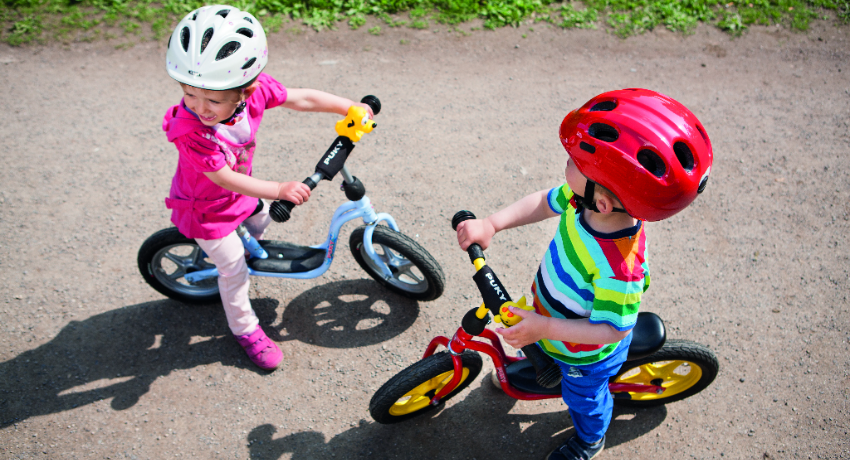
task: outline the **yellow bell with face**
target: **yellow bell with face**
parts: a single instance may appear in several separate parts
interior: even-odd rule
[[[352,142],[356,142],[360,140],[363,134],[371,132],[377,125],[369,116],[369,112],[364,108],[357,106],[351,106],[348,110],[346,118],[337,122],[335,128],[338,135],[349,138]]]
[[[524,296],[515,302],[507,302],[503,303],[499,310],[499,315],[495,316],[494,320],[503,324],[507,327],[513,326],[521,321],[522,317],[516,315],[509,311],[508,307],[512,306],[529,311],[535,311],[535,310],[533,305],[526,305],[526,300]]]

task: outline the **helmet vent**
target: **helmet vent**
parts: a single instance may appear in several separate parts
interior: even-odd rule
[[[241,28],[236,31],[236,33],[237,33],[247,37],[248,38],[252,38],[254,34],[252,30],[247,28]]]
[[[658,154],[651,150],[643,149],[638,152],[637,157],[638,162],[649,172],[655,176],[660,178],[666,173],[666,167],[663,161]]]
[[[607,142],[613,142],[617,140],[619,136],[619,134],[615,128],[609,125],[602,123],[592,123],[587,132],[593,137],[600,140]]]
[[[241,46],[239,42],[234,41],[230,41],[221,47],[216,56],[215,60],[218,61],[228,57],[235,53]]]
[[[615,109],[617,105],[616,101],[604,101],[596,104],[591,107],[589,111],[591,112],[600,111],[611,111]]]
[[[256,58],[252,58],[244,64],[241,68],[244,70],[244,69],[248,69],[250,67],[255,63],[257,59]]]
[[[181,29],[180,36],[181,45],[184,51],[184,52],[188,52],[188,49],[190,37],[190,32],[188,28],[189,27],[183,27],[185,28]]]
[[[214,32],[214,28],[208,28],[204,33],[201,44],[200,51],[202,54],[212,38]]]
[[[679,141],[679,142],[674,143],[673,149],[679,162],[685,170],[689,172],[693,170],[694,166],[694,158],[692,153],[689,147],[683,142]]]
[[[596,148],[593,146],[585,142],[580,142],[580,148],[590,153],[595,153]]]
[[[224,18],[226,18],[230,11],[229,9],[221,9],[223,10],[219,10],[216,14]]]
[[[247,21],[252,24],[253,24],[253,20],[248,17],[244,17],[243,19]]]
[[[197,18],[198,13],[199,12],[195,11],[191,19],[191,20],[195,21]]]

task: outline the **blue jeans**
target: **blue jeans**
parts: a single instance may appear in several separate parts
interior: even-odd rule
[[[613,399],[608,389],[608,380],[617,373],[627,356],[628,348],[632,339],[631,333],[618,346],[616,350],[602,361],[587,365],[570,365],[556,360],[560,367],[563,378],[562,383],[562,398],[567,405],[577,433],[582,440],[589,443],[593,443],[600,440],[605,434],[611,421],[613,410]]]

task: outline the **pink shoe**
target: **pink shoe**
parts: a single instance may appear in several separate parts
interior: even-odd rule
[[[236,340],[245,350],[252,362],[264,370],[274,370],[279,366],[283,358],[283,354],[277,345],[269,339],[260,326],[251,334],[240,336],[235,336]]]

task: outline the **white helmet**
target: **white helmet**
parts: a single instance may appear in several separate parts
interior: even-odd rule
[[[169,40],[166,57],[168,74],[177,81],[195,87],[213,90],[223,90],[236,88],[248,83],[258,75],[268,62],[268,51],[265,33],[259,21],[251,14],[227,5],[210,5],[198,9],[185,16],[176,27]]]

